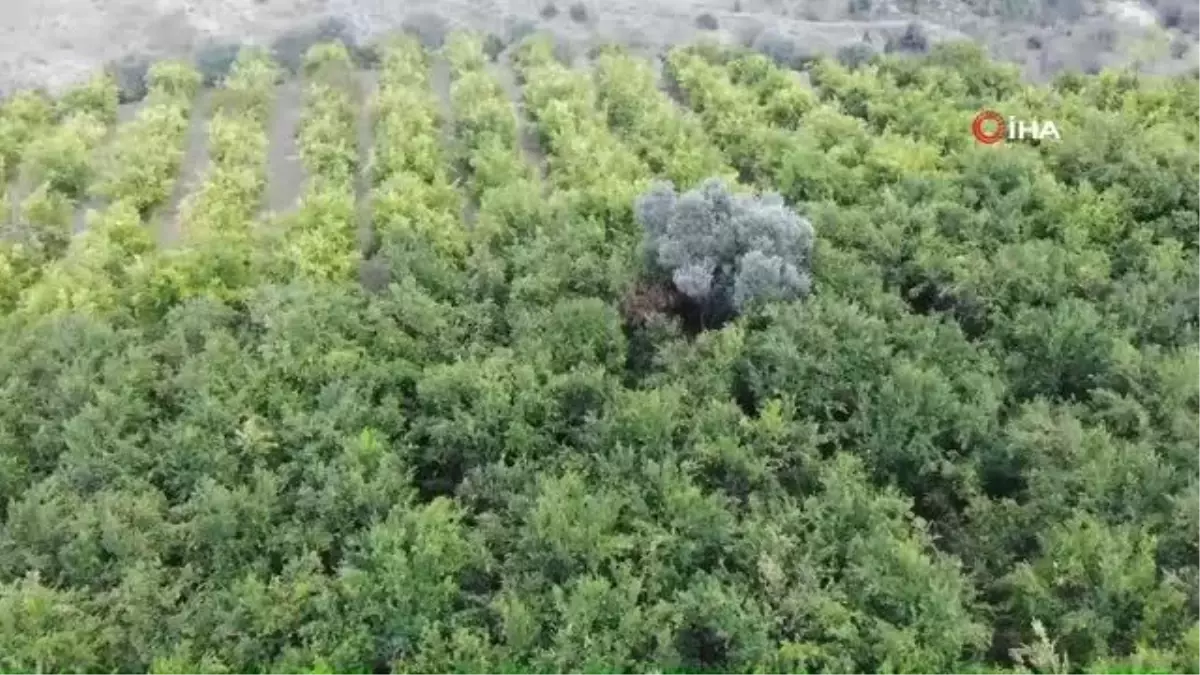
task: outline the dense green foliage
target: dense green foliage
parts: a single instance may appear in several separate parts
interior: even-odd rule
[[[518,114],[475,36],[453,35],[438,55],[405,38],[381,45],[378,87],[370,97],[341,44],[315,46],[300,69],[306,92],[298,139],[308,180],[294,213],[260,215],[276,67],[262,51],[244,50],[217,91],[206,180],[181,208],[182,243],[157,247],[149,223],[175,183],[198,72],[173,62],[152,69],[148,106],[114,133],[116,88],[101,79],[56,101],[22,94],[0,107],[0,173],[14,185],[22,175],[74,209],[85,194],[104,200],[83,235],[62,237],[28,209],[0,210],[14,235],[0,239],[0,671],[198,672],[587,671],[1198,672],[1198,233],[1197,82],[1107,73],[1032,87],[967,46],[944,46],[919,59],[880,57],[855,70],[817,59],[803,80],[764,57],[699,46],[671,52],[660,92],[651,66],[616,49],[600,50],[591,73],[558,63],[550,42],[532,38],[514,53],[525,109],[548,160],[542,173],[523,152]],[[690,321],[661,248],[673,236],[699,259],[718,232],[679,219],[660,233],[637,207],[662,179],[684,192],[718,176],[738,195],[778,192],[787,204],[738,196],[754,223],[735,255],[794,267],[794,293],[756,272],[721,326]],[[968,125],[981,106],[1060,122],[1062,142],[975,146]],[[450,79],[449,116],[431,86],[435,59],[446,59]],[[361,106],[369,107],[372,148],[358,146]]]

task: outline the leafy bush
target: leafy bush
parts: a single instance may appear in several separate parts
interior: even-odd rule
[[[52,103],[41,92],[21,92],[5,102],[0,111],[0,165],[4,170],[0,177],[4,179],[5,188],[14,177],[21,163],[25,148],[42,130],[53,122],[54,110]]]
[[[152,96],[156,94],[168,99],[176,99],[180,102],[189,102],[197,93],[203,81],[201,73],[185,62],[179,61],[160,61],[151,66],[147,74],[147,82]]]
[[[48,190],[62,194],[69,201],[78,200],[85,195],[92,178],[93,151],[106,136],[107,130],[104,124],[90,114],[73,115],[52,133],[39,138],[29,145],[26,151],[24,168],[25,176],[34,185],[45,183]]]
[[[812,225],[784,205],[782,198],[772,194],[756,197],[731,193],[726,183],[719,179],[710,179],[694,190],[678,195],[670,184],[658,184],[638,199],[637,217],[645,232],[645,247],[652,270],[669,276],[676,289],[696,303],[704,315],[719,323],[743,311],[756,300],[787,300],[805,297],[811,290],[811,259],[814,235]]]
[[[33,316],[42,316],[62,312],[84,312],[98,314],[113,312],[120,306],[130,284],[143,281],[140,268],[143,259],[153,252],[155,244],[133,205],[119,201],[100,215],[94,214],[86,229],[70,245],[67,255],[53,263],[36,285],[28,290],[20,311]]]
[[[530,82],[524,91],[527,108],[536,121],[538,132],[550,156],[552,180],[564,189],[586,191],[582,199],[606,211],[625,200],[625,191],[631,189],[646,175],[646,168],[633,152],[618,141],[607,128],[607,119],[596,109],[597,91],[587,76],[571,70],[555,59],[553,41],[541,39],[527,42],[518,54],[518,70]],[[617,208],[623,212],[628,209],[628,203]],[[618,192],[608,188],[622,186]]]
[[[72,234],[72,220],[74,204],[67,195],[52,188],[49,183],[41,183],[21,204],[21,221],[29,226],[29,231],[24,234],[43,261],[57,259],[65,250]]]
[[[100,180],[94,187],[95,193],[112,201],[132,200],[144,215],[163,203],[171,193],[184,152],[182,145],[188,124],[187,108],[174,102],[146,107],[131,124],[124,126],[112,144],[108,148],[99,172]],[[157,91],[161,91],[152,86],[150,96],[154,97]],[[154,148],[154,153],[148,153],[147,148]]]
[[[104,73],[93,78],[81,86],[71,89],[58,101],[57,110],[58,117],[65,118],[75,115],[89,115],[106,127],[116,123],[119,98],[117,84],[114,78]]]

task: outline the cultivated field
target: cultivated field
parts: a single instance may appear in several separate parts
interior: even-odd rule
[[[903,31],[892,55],[844,49],[834,58],[700,42],[662,52],[533,35],[520,39],[459,31],[425,44],[408,33],[285,49],[246,47],[222,60],[157,60],[137,79],[129,69],[101,73],[54,96],[24,91],[0,104],[0,620],[0,672],[1071,672],[1197,672],[1198,217],[1197,80],[1112,71],[1033,85],[968,42],[917,48]],[[1056,123],[1062,140],[979,145],[969,131],[980,108]]]

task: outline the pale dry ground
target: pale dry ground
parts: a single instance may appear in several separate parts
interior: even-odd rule
[[[903,27],[904,18],[869,22],[812,22],[813,10],[791,17],[792,10],[767,6],[767,0],[741,0],[735,13],[735,0],[592,0],[586,23],[573,22],[568,13],[569,0],[558,0],[559,16],[546,22],[538,15],[547,0],[0,0],[0,93],[17,87],[44,86],[55,90],[84,77],[106,63],[134,53],[152,56],[186,56],[208,42],[229,40],[265,44],[283,32],[333,16],[348,22],[361,40],[399,28],[407,17],[435,12],[454,26],[465,26],[502,33],[516,21],[533,21],[570,39],[584,42],[619,40],[653,48],[692,38],[698,31],[694,26],[696,16],[707,11],[720,20],[723,29],[742,31],[769,25],[796,34],[814,49],[831,48],[860,39],[865,28],[877,26]],[[934,37],[958,34],[933,27]]]
[[[208,42],[229,41],[267,44],[282,33],[335,17],[347,23],[358,40],[395,30],[415,16],[437,14],[452,26],[465,26],[504,34],[521,21],[554,32],[584,49],[597,42],[620,41],[653,50],[696,37],[696,17],[707,12],[721,23],[718,35],[733,41],[766,27],[793,37],[808,50],[831,52],[844,45],[902,31],[909,21],[920,18],[931,40],[966,36],[985,41],[1002,57],[1026,63],[1031,72],[1132,56],[1157,26],[1145,26],[1148,10],[1136,0],[1101,0],[1068,25],[1060,21],[998,22],[971,14],[965,0],[864,0],[872,9],[850,21],[848,0],[583,0],[588,16],[586,22],[573,21],[568,10],[575,0],[0,0],[0,94],[18,87],[45,86],[54,90],[79,80],[109,62],[135,53],[152,57],[189,55]],[[1088,46],[1093,24],[1115,29],[1121,38],[1108,54],[1097,54]],[[546,4],[556,4],[558,15],[545,21],[540,14]],[[1194,48],[1176,62],[1189,66],[1196,61]],[[1025,44],[1030,36],[1037,36],[1043,45],[1034,51]],[[918,17],[900,9],[919,2]]]
[[[297,134],[303,110],[303,88],[300,81],[293,79],[279,85],[269,128],[268,178],[265,194],[265,210],[269,213],[283,213],[292,207],[299,197],[305,178],[305,172],[299,152]]]
[[[169,246],[178,244],[182,240],[185,224],[183,220],[186,198],[196,193],[206,178],[209,161],[208,145],[210,129],[209,123],[213,112],[213,90],[201,90],[190,112],[189,122],[180,169],[168,201],[154,218],[158,239],[161,244]]]

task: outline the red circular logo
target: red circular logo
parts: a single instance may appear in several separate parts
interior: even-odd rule
[[[984,110],[975,116],[971,127],[973,135],[978,142],[988,145],[998,143],[1004,139],[1007,131],[1005,120],[1000,114],[994,111]],[[994,127],[990,132],[984,125],[989,122],[993,123]]]

